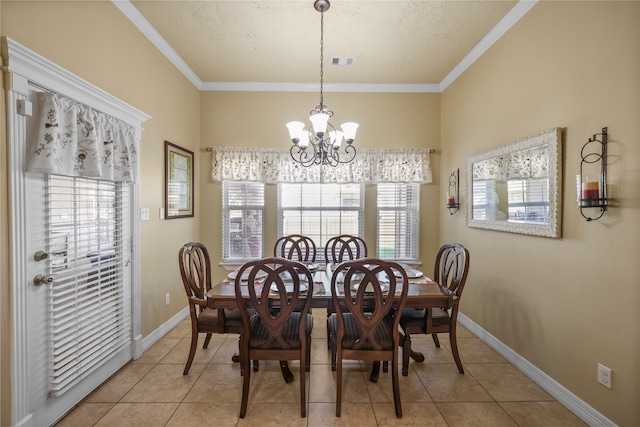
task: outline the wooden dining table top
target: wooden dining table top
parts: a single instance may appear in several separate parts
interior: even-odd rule
[[[405,304],[405,308],[418,308],[435,307],[450,308],[453,304],[454,293],[425,276],[415,278],[409,279],[409,287]],[[226,278],[213,286],[207,293],[207,300],[209,308],[221,308],[232,309],[237,308],[235,289],[235,280]],[[330,265],[328,268],[312,272],[314,281],[311,308],[326,308],[331,306],[331,280]],[[262,286],[259,282],[253,286]]]

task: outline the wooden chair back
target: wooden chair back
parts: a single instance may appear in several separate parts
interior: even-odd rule
[[[343,234],[344,235],[334,236],[328,240],[324,248],[325,262],[330,263],[340,263],[344,261],[368,257],[368,252],[366,242],[358,236]]]
[[[397,327],[399,319],[396,315],[392,317],[393,325],[392,329],[393,341],[384,342],[381,337],[376,334],[379,324],[386,319],[391,319],[390,314],[403,309],[408,289],[408,279],[403,268],[397,263],[374,258],[362,258],[341,263],[333,272],[331,283],[332,300],[337,316],[338,327],[335,339],[339,344],[345,334],[343,317],[347,312],[353,317],[358,329],[357,333],[359,337],[352,345],[352,350],[396,350],[399,340],[399,335]],[[343,290],[343,296],[340,291],[341,286]]]
[[[469,267],[469,252],[464,246],[458,243],[449,243],[441,246],[436,254],[434,266],[434,276],[433,280],[456,294],[454,302],[454,307],[457,305],[461,297],[467,278]]]
[[[204,295],[211,289],[211,265],[208,250],[203,244],[195,242],[189,242],[182,247],[179,251],[178,260],[181,275],[186,294],[188,298],[194,297],[200,299],[204,299]]]
[[[291,234],[279,238],[274,245],[274,256],[303,262],[315,262],[316,258],[316,246],[314,241],[310,238],[306,236],[298,234]]]

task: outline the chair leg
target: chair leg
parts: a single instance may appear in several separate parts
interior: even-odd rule
[[[457,343],[457,339],[455,326],[452,326],[450,330],[450,338],[451,348],[455,362],[460,373],[464,375],[464,371],[459,355]]]
[[[306,356],[305,354],[306,360],[305,371],[310,373],[311,355],[311,337],[308,337],[307,339],[306,352]]]
[[[208,346],[210,342],[212,337],[212,333],[207,333],[206,336],[203,346],[204,349],[208,348]]]
[[[187,375],[189,371],[193,361],[195,355],[196,347],[197,349],[198,334],[196,331],[192,331],[192,336],[189,354],[188,357],[183,374],[183,375]]]
[[[306,373],[309,367],[306,358],[310,352],[306,351],[310,348],[310,342],[307,343],[305,351],[304,360],[302,353],[301,356],[299,377],[300,375],[300,390],[301,412],[301,417],[306,419]]]
[[[336,349],[336,344],[334,339],[332,337],[331,342],[331,367],[332,371],[336,371],[336,356],[337,358]]]
[[[341,350],[337,352],[334,346],[334,351],[336,351],[336,361],[331,363],[336,363],[335,369],[336,371],[336,417],[341,417],[342,388],[342,365]]]
[[[402,376],[408,376],[408,372],[409,360],[411,352],[411,340],[410,336],[405,334],[402,340],[403,351],[402,354]]]
[[[398,371],[398,361],[397,348],[392,361],[392,374],[393,390],[395,410],[397,418],[402,418],[402,410],[401,405],[399,384]]]
[[[330,341],[331,336],[331,332],[329,323],[329,319],[331,315],[331,308],[329,307],[328,306],[326,315],[327,315],[326,325],[327,331],[327,338],[328,350],[332,349],[331,348],[331,339]]]
[[[432,336],[434,343],[437,348],[440,348],[440,345],[438,337],[436,333],[433,333]]]
[[[382,362],[383,372],[388,372],[389,362],[385,360],[385,361]]]
[[[241,359],[242,369],[240,369],[244,372],[243,379],[243,388],[242,393],[240,414],[239,417],[243,418],[245,417],[247,408],[249,391],[250,379],[251,371],[249,368],[249,359],[248,355],[241,355]]]

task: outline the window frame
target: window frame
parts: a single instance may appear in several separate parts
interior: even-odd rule
[[[278,202],[277,200],[278,222],[278,237],[287,234],[298,234],[309,235],[314,241],[316,245],[316,260],[320,262],[324,262],[324,248],[328,239],[336,235],[345,234],[353,234],[364,237],[365,215],[365,187],[364,183],[287,183],[279,183],[277,186]],[[329,186],[357,186],[359,194],[357,206],[306,206],[287,207],[283,206],[283,191],[283,187],[293,185],[300,186],[300,193],[305,193],[304,186],[320,186],[320,188],[329,188]],[[357,212],[357,231],[343,228],[341,224],[337,227],[338,231],[329,233],[324,231],[321,223],[316,234],[305,232],[302,228],[302,224],[298,230],[290,230],[285,233],[285,211],[298,211],[302,217],[304,212],[320,212],[320,220],[322,223],[322,212],[331,212],[340,211]]]
[[[420,215],[420,186],[416,183],[378,183],[376,187],[377,216],[376,233],[376,256],[383,259],[413,263],[419,262],[419,237]],[[407,205],[403,206],[397,203],[394,205],[387,205],[381,202],[381,190],[391,186],[395,187],[395,194],[401,186],[412,191],[410,197],[412,201],[411,205]],[[394,253],[392,257],[386,256],[385,242],[381,240],[381,236],[391,236],[395,236],[394,248],[398,245],[405,246],[405,251],[398,256],[398,251],[394,249]],[[397,231],[392,234],[381,232],[382,222],[382,218],[391,212],[395,212],[395,222],[394,229]],[[407,244],[398,240],[410,236],[409,249],[406,248]],[[406,217],[404,224],[399,224],[397,220],[401,217]],[[405,232],[397,232],[401,228],[405,228]]]
[[[243,181],[223,180],[222,186],[222,264],[232,265],[243,264],[251,259],[260,258],[265,256],[264,244],[265,240],[265,184],[261,182],[249,181]],[[229,193],[231,185],[254,186],[261,194],[256,203],[229,204],[230,193]],[[251,236],[247,235],[248,231],[244,219],[249,217],[246,213],[260,211],[260,220],[259,233],[255,233],[255,229],[251,231]],[[242,250],[245,256],[233,257],[231,246],[232,234],[236,235],[240,241],[246,241],[247,245]],[[241,211],[240,222],[238,231],[231,231],[231,222],[232,218],[231,211]],[[259,246],[253,245],[249,248],[248,237],[259,237],[260,241]],[[259,253],[249,255],[247,251],[257,248],[259,249]]]

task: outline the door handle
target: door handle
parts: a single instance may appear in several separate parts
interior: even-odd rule
[[[35,251],[34,257],[35,261],[42,261],[48,259],[49,255],[47,252],[40,250],[36,252]]]
[[[54,280],[53,276],[49,275],[48,275],[39,274],[34,277],[33,283],[34,281],[34,285],[38,286],[46,284],[51,284]]]

